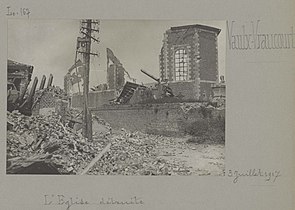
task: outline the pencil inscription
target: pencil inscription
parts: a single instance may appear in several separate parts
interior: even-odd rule
[[[8,16],[12,17],[17,16],[21,17],[24,16],[28,18],[30,17],[31,12],[29,8],[25,8],[21,7],[17,9],[15,8],[13,8],[10,6],[5,7],[7,8],[7,11],[6,16]]]
[[[124,200],[120,200],[113,197],[100,197],[96,200],[94,201],[90,201],[87,199],[83,197],[77,196],[69,196],[62,194],[53,194],[47,195],[49,194],[45,195],[44,196],[44,201],[43,205],[48,206],[64,206],[65,210],[69,210],[74,206],[80,206],[84,208],[87,206],[111,205],[122,206],[139,205],[143,205],[144,201],[140,198],[136,196],[134,196],[128,199]]]
[[[227,176],[233,179],[232,181],[236,184],[242,178],[263,178],[261,179],[268,183],[270,182],[275,183],[279,177],[283,176],[282,175],[280,170],[276,170],[268,171],[260,169],[250,169],[241,171],[237,170],[228,170]]]

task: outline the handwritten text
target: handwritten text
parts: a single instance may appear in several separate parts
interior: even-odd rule
[[[266,182],[270,182],[274,183],[281,175],[281,174],[280,170],[266,171],[265,171],[261,169],[249,169],[244,171],[234,170],[228,170],[227,176],[233,179],[233,183],[237,183],[240,179],[245,178],[259,178],[265,181]]]
[[[15,9],[17,8],[12,8],[11,6],[7,6],[7,11],[6,16],[10,16],[12,17],[17,16],[21,17],[24,16],[28,18],[29,18],[31,13],[29,8],[21,8]]]
[[[143,205],[144,203],[142,199],[137,197],[138,196],[134,196],[129,199],[123,200],[119,200],[112,197],[104,198],[105,197],[98,198],[98,199],[94,201],[90,201],[84,198],[77,196],[68,196],[61,194],[55,195],[57,194],[53,194],[49,195],[44,195],[44,205],[48,206],[52,205],[53,206],[64,206],[66,210],[70,210],[71,207],[76,206],[88,206],[93,205],[91,206],[106,205],[116,205],[120,206],[125,205],[123,206],[134,205]]]
[[[261,50],[284,49],[295,49],[295,34],[292,26],[288,32],[278,33],[260,33],[260,20],[255,21],[251,21],[250,27],[246,25],[242,25],[238,28],[235,21],[227,21],[227,29],[228,45],[230,50]],[[240,29],[237,33],[237,29]]]

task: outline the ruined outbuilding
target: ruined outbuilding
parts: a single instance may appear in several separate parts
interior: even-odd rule
[[[23,103],[24,98],[27,91],[28,86],[31,80],[32,75],[33,71],[33,66],[25,64],[10,60],[8,60],[7,63],[7,108],[10,112],[11,111],[18,107],[18,104]]]

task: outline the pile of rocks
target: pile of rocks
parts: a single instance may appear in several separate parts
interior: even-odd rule
[[[94,130],[93,141],[89,141],[82,136],[81,132],[77,132],[69,126],[69,123],[64,121],[60,116],[54,113],[50,115],[25,116],[16,111],[11,113],[7,113],[8,126],[7,135],[7,173],[18,173],[21,169],[26,169],[36,162],[49,164],[47,168],[55,167],[55,170],[62,174],[80,174],[84,169],[89,167],[87,174],[100,175],[189,175],[191,170],[183,164],[169,161],[165,156],[173,156],[173,150],[168,154],[164,154],[163,149],[174,145],[180,147],[171,138],[155,135],[145,134],[138,132],[131,133],[123,129],[119,131],[112,132],[109,124],[97,117],[92,118],[100,125],[96,133]],[[109,149],[102,152],[109,144]],[[101,158],[96,158],[102,153]],[[183,149],[188,145],[184,144]],[[103,126],[103,130],[100,126]]]
[[[159,143],[163,140],[161,136],[152,135],[140,133],[141,132],[129,133],[123,129],[122,133],[120,134],[113,135],[111,141],[112,141],[112,145],[110,149],[92,168],[87,174],[112,175],[171,175],[180,174],[184,175],[189,174],[189,169],[184,166],[175,165],[170,163],[163,158],[158,154],[158,147]],[[184,169],[179,171],[179,168]]]
[[[50,159],[56,166],[61,174],[75,174],[89,163],[104,147],[108,143],[107,140],[94,136],[93,141],[89,141],[80,134],[76,132],[67,125],[67,123],[61,121],[61,117],[53,112],[51,115],[45,116],[40,115],[34,116],[25,116],[16,111],[11,113],[7,112],[7,117],[9,125],[9,129],[7,131],[7,156],[8,162],[11,160],[18,160],[18,157],[22,157],[22,159],[45,154],[51,154]],[[11,161],[9,165],[14,164]]]

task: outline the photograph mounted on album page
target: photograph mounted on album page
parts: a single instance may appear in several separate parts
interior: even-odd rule
[[[295,70],[295,12],[291,9],[295,4],[291,1],[262,1],[259,6],[244,2],[235,4],[231,1],[210,3],[203,1],[177,1],[139,2],[131,0],[125,2],[91,1],[86,4],[81,1],[44,1],[42,5],[31,1],[7,1],[1,4],[1,50],[0,63],[3,74],[1,85],[2,109],[1,174],[1,209],[55,210],[152,209],[258,209],[294,209],[294,156],[295,96],[294,92]]]

